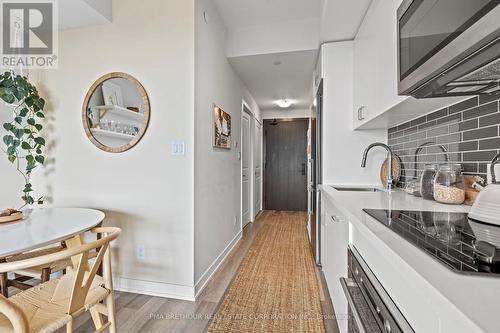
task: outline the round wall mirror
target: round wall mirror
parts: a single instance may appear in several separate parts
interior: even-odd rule
[[[133,147],[141,140],[148,126],[150,115],[150,104],[146,91],[139,81],[127,74],[116,72],[102,76],[94,83],[89,90],[84,101],[82,115],[83,123],[87,136],[94,145],[104,151],[115,153],[123,152]]]

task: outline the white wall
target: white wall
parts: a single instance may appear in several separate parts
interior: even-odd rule
[[[240,147],[242,99],[246,101],[253,112],[260,118],[258,107],[249,93],[228,62],[225,54],[226,30],[211,0],[196,0],[195,10],[196,40],[195,121],[195,205],[195,262],[194,273],[197,292],[204,285],[230,246],[238,239],[241,229],[240,204],[241,188],[241,163],[237,156]],[[233,147],[229,151],[212,148],[212,103],[215,103],[231,114]],[[204,10],[210,19],[207,25],[204,20]],[[237,216],[237,224],[233,223]]]
[[[324,44],[321,53],[324,96],[323,115],[323,170],[324,184],[380,184],[380,167],[387,154],[378,148],[371,151],[365,169],[360,167],[363,151],[370,143],[377,142],[387,143],[387,134],[385,130],[352,131],[353,93],[353,41]]]
[[[51,160],[45,169],[36,171],[35,188],[51,196],[55,206],[93,207],[105,211],[107,224],[119,226],[124,230],[114,250],[114,272],[117,278],[116,287],[138,292],[192,299],[194,282],[193,261],[194,150],[194,24],[193,20],[194,4],[192,0],[152,0],[140,2],[133,0],[113,0],[113,24],[62,31],[59,38],[59,69],[33,74],[33,79],[37,80],[42,94],[48,101],[47,110],[50,114],[49,134],[50,148],[47,152]],[[86,136],[82,125],[81,112],[84,97],[92,83],[103,74],[114,71],[127,72],[138,79],[146,89],[151,103],[151,121],[143,139],[137,146],[127,152],[119,154],[106,153],[93,146]],[[19,197],[19,177],[15,178],[13,168],[2,158],[0,162],[1,184],[0,207],[12,205],[13,198]],[[186,141],[187,155],[183,157],[170,156],[172,141]],[[136,259],[137,245],[144,245],[146,258],[143,262]]]
[[[292,109],[288,110],[270,110],[262,111],[262,119],[276,119],[297,118],[309,118],[311,114],[310,110],[300,109]]]

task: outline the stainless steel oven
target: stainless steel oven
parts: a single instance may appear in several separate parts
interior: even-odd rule
[[[422,98],[427,97],[456,96],[500,93],[500,0],[404,0],[398,10],[398,70],[399,80],[398,89],[400,95],[410,95]]]
[[[413,330],[368,266],[354,247],[350,246],[348,253],[348,278],[341,278],[340,281],[346,297],[348,305],[348,333],[375,333],[379,332],[388,333],[399,333],[397,332],[409,333],[414,332]]]

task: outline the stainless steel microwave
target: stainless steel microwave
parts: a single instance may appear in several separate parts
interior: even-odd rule
[[[408,95],[420,98],[490,94],[500,93],[500,0],[404,0],[398,9],[398,91],[400,95]]]

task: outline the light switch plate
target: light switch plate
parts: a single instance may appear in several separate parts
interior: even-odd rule
[[[185,143],[183,142],[173,142],[172,145],[172,153],[170,153],[174,156],[184,156],[185,154]]]

